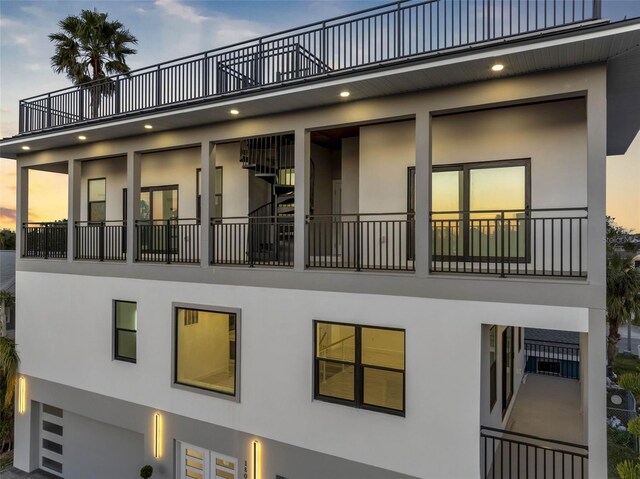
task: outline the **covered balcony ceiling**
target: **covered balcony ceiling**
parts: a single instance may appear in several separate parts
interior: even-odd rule
[[[400,59],[380,65],[372,65],[264,86],[255,86],[190,103],[178,102],[160,109],[149,109],[66,125],[18,135],[0,142],[0,156],[15,159],[25,144],[32,152],[77,144],[77,134],[90,134],[91,142],[131,136],[133,131],[142,132],[144,123],[153,123],[154,132],[212,124],[231,120],[230,108],[241,110],[240,118],[245,118],[332,105],[341,101],[337,93],[346,88],[351,94],[349,102],[371,98],[520,75],[607,61],[623,55],[640,53],[640,18],[620,22],[590,21],[538,32],[509,37]],[[491,68],[496,63],[504,64],[504,71],[496,73]],[[617,140],[618,149],[624,148],[625,141]],[[628,101],[618,103],[626,108]]]

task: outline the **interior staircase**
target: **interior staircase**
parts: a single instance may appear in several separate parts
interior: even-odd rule
[[[295,190],[294,134],[264,136],[242,139],[240,149],[240,159],[243,168],[253,171],[256,178],[260,178],[270,184],[270,200],[249,213],[249,234],[247,252],[252,262],[265,263],[293,262]]]

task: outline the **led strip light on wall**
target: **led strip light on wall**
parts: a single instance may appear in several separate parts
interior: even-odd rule
[[[18,379],[18,414],[25,414],[26,410],[26,380],[24,376],[20,376]]]

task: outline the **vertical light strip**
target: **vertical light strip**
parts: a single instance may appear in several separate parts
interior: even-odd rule
[[[157,458],[161,457],[162,452],[161,448],[162,432],[162,419],[160,414],[156,413],[154,416],[154,456]]]
[[[255,440],[253,442],[253,479],[259,479],[258,476],[258,469],[259,471],[258,465],[259,445],[259,441]]]
[[[20,376],[18,380],[18,412],[23,415],[26,411],[26,380],[24,376]]]

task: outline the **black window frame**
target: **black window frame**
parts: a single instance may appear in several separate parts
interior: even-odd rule
[[[102,223],[107,220],[106,209],[107,182],[107,177],[99,177],[97,178],[91,178],[87,179],[87,219],[89,223]],[[105,200],[97,201],[91,201],[91,183],[95,181],[104,181]],[[104,204],[104,218],[99,220],[92,218],[92,205],[95,204],[100,204],[100,203]]]
[[[114,333],[113,340],[113,359],[116,360],[137,364],[137,302],[129,300],[121,300],[113,299],[113,329]],[[136,329],[118,328],[117,303],[127,303],[136,305]],[[132,358],[127,356],[123,356],[119,354],[119,331],[123,331],[135,333],[136,347],[136,357]]]
[[[525,219],[530,218],[531,202],[531,158],[517,158],[513,159],[506,159],[472,162],[432,165],[431,173],[450,171],[462,171],[462,211],[467,212],[470,206],[470,171],[477,169],[525,166]],[[469,229],[469,213],[462,213],[460,219],[465,223],[462,254],[454,255],[462,261],[477,261],[481,259],[470,254]],[[509,262],[530,263],[531,259],[530,222],[525,220],[524,226],[525,250],[523,256],[508,256],[504,259]],[[407,171],[407,211],[415,213],[415,166],[408,166]],[[436,255],[432,247],[432,258],[438,260],[446,259],[448,255],[444,254]],[[407,251],[410,258],[415,255],[414,251],[408,247]],[[483,256],[484,259],[496,257],[494,256]],[[436,214],[439,212],[431,211],[430,214]]]
[[[173,327],[172,350],[173,348],[172,375],[171,381],[173,387],[206,394],[216,397],[233,400],[240,403],[240,337],[241,331],[240,327],[241,315],[241,310],[236,308],[231,308],[211,306],[177,303],[172,303],[173,315]],[[178,316],[178,311],[182,310],[224,314],[234,316],[235,333],[233,357],[234,363],[234,392],[230,393],[222,390],[185,383],[178,381],[178,329],[179,325]],[[185,323],[185,326],[197,324],[199,320]]]
[[[351,407],[394,415],[402,417],[406,417],[406,330],[401,328],[379,326],[320,320],[313,320],[313,396],[315,400],[343,405]],[[354,362],[347,362],[354,365],[354,401],[320,394],[320,361],[337,362],[347,363],[346,362],[318,357],[317,352],[317,336],[318,324],[332,324],[342,326],[353,327],[355,336],[355,353]],[[362,328],[395,331],[403,332],[403,360],[404,368],[401,370],[393,368],[363,364],[362,359]],[[364,403],[364,368],[402,373],[402,410],[398,410]]]

